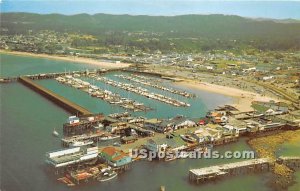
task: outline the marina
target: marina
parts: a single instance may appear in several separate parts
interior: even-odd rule
[[[127,91],[133,92],[137,94],[141,95],[150,99],[158,100],[159,101],[168,104],[178,107],[189,107],[190,105],[191,104],[181,101],[177,100],[173,98],[168,97],[157,93],[150,92],[146,89],[141,87],[137,87],[131,84],[124,83],[115,81],[104,77],[90,76],[97,80],[101,81],[112,86],[117,87],[123,89]]]
[[[105,139],[110,139],[110,137],[116,137],[116,141],[112,140],[110,144],[117,148],[124,149],[128,146],[132,145],[143,140],[143,132],[150,132],[145,126],[147,118],[139,118],[139,115],[135,116],[131,116],[130,112],[121,112],[117,113],[111,113],[107,115],[94,113],[95,114],[82,115],[73,117],[63,125],[62,129],[58,123],[55,127],[52,124],[48,133],[50,136],[54,128],[59,133],[59,137],[62,135],[61,143],[67,143],[66,146],[71,146],[71,149],[76,148],[80,148],[79,151],[67,154],[66,157],[59,156],[57,157],[63,160],[57,160],[54,156],[51,164],[51,156],[47,164],[53,167],[55,172],[58,170],[59,174],[58,181],[63,182],[69,186],[74,186],[78,184],[83,184],[93,181],[101,182],[106,181],[114,181],[114,179],[118,179],[117,173],[107,172],[104,176],[104,173],[93,175],[93,172],[98,172],[94,167],[104,164],[100,161],[99,154],[106,145],[100,144]],[[216,148],[220,149],[227,148],[226,143],[231,143],[228,145],[238,145],[243,144],[236,135],[225,131],[226,128],[220,129],[220,125],[217,129],[205,126],[201,126],[198,119],[197,122],[196,130],[203,127],[205,131],[196,131],[189,129],[193,127],[182,127],[182,130],[175,130],[181,132],[174,138],[184,141],[180,144],[186,144],[185,149],[190,150],[197,149],[201,145],[212,144],[216,146],[221,144],[222,146]],[[85,155],[88,157],[86,148],[92,148],[98,145],[97,157],[86,160],[83,160]],[[166,138],[165,135],[155,131],[153,138],[159,143],[165,142]],[[173,126],[180,127],[181,124],[188,124],[188,121],[175,120],[165,120]],[[194,139],[188,139],[184,140],[180,137],[187,137],[179,135],[185,135],[185,134],[193,136],[198,135],[197,141],[201,141],[200,143],[189,143],[194,141]],[[137,140],[131,144],[131,129],[133,129],[138,133]],[[148,166],[153,164],[144,164],[143,160],[132,165],[132,171],[136,172],[135,168],[139,168],[141,164]],[[187,159],[182,159],[183,164],[186,164],[186,160],[192,163],[194,168],[200,164],[195,161]],[[112,127],[117,127],[113,133],[103,131],[103,128]],[[208,136],[208,132],[212,137],[216,138],[213,142],[207,138],[207,142],[203,141],[203,137]],[[167,159],[169,165],[177,163],[176,158]],[[224,131],[223,135],[219,139],[216,133]],[[212,122],[206,122],[203,124],[215,122],[219,120],[211,118]],[[269,125],[270,132],[277,127]],[[160,138],[163,142],[159,142],[157,139],[161,134],[164,138]],[[131,171],[126,171],[126,175],[131,176]],[[287,121],[283,124],[293,124],[291,121]],[[267,116],[260,116],[253,119],[259,119]],[[257,128],[258,132],[262,131],[262,128]],[[185,128],[190,131],[189,133],[185,132]],[[59,144],[50,147],[59,147]],[[240,121],[244,121],[244,119],[237,119]],[[55,165],[62,166],[56,168]],[[101,184],[101,188],[106,186]],[[167,185],[172,188],[172,185],[168,184]],[[103,168],[98,167],[99,171]],[[170,127],[166,127],[165,129],[170,129]],[[124,137],[122,142],[120,139]],[[172,145],[172,141],[168,144]],[[250,126],[247,131],[250,131]],[[88,185],[93,187],[93,184]],[[57,151],[49,152],[54,153]],[[83,76],[87,76],[85,73]],[[272,118],[275,116],[269,116]],[[121,125],[125,123],[127,125]],[[176,145],[178,148],[180,145]]]
[[[185,91],[176,90],[171,88],[168,88],[164,86],[160,85],[157,82],[156,84],[149,82],[154,80],[152,78],[148,78],[143,76],[135,75],[132,74],[131,76],[119,75],[114,75],[120,78],[135,82],[135,83],[153,87],[159,89],[170,92],[174,94],[177,94],[186,97],[190,98],[195,97],[195,95],[187,92]]]
[[[0,119],[0,191],[181,191],[300,191],[300,185],[300,18],[300,0],[275,2],[271,1],[196,0],[188,1],[179,0],[145,1],[132,0],[96,1],[6,0],[0,1],[0,99],[1,114]]]
[[[119,95],[110,91],[101,89],[97,86],[93,85],[86,81],[84,81],[78,78],[69,75],[65,75],[67,76],[61,77],[61,76],[56,78],[57,81],[64,84],[71,86],[77,89],[80,89],[93,97],[101,99],[108,102],[108,103],[118,105],[123,108],[126,109],[134,111],[134,112],[147,111],[151,110],[151,108],[146,106],[143,104],[127,98],[123,98]]]

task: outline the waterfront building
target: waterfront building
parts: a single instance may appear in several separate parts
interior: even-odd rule
[[[100,157],[104,159],[108,164],[109,165],[113,167],[120,167],[128,164],[132,162],[132,158],[125,153],[125,152],[114,147],[108,146],[110,147],[106,147],[99,153]]]
[[[160,154],[165,153],[168,146],[166,143],[157,143],[159,142],[152,140],[154,139],[149,139],[145,145],[146,149],[147,149],[152,152],[157,153],[160,157]]]
[[[46,153],[46,163],[50,164],[50,165],[56,167],[54,168],[61,167],[65,167],[74,164],[79,164],[77,163],[85,162],[91,160],[96,159],[98,155],[98,147],[86,148],[74,147],[76,148],[57,150],[59,151],[54,151]]]

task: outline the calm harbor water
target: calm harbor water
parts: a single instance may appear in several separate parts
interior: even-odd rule
[[[189,107],[175,107],[171,105],[151,99],[149,99],[143,96],[115,87],[106,84],[89,78],[83,78],[84,80],[89,82],[99,87],[103,90],[105,89],[114,92],[112,93],[117,93],[123,97],[138,101],[138,102],[143,103],[147,106],[151,107],[153,110],[146,112],[137,112],[133,114],[139,116],[144,116],[148,118],[169,118],[173,117],[177,115],[182,115],[187,116],[193,118],[197,118],[205,116],[206,112],[217,107],[217,106],[232,102],[232,98],[221,95],[203,91],[195,90],[189,90],[190,92],[195,93],[198,97],[189,99],[181,96],[166,92],[165,91],[149,87],[150,86],[142,86],[143,88],[147,88],[150,92],[154,92],[186,102],[192,105]],[[124,109],[116,105],[112,105],[107,102],[100,99],[89,96],[87,93],[64,84],[61,84],[54,80],[39,80],[38,83],[59,94],[85,107],[93,112],[101,112],[105,114],[109,114],[117,112],[124,112]],[[128,81],[115,77],[116,74],[120,74],[129,75],[128,73],[120,72],[114,72],[103,75],[106,77],[113,80],[118,81],[129,83]],[[177,86],[173,84],[169,83],[169,86],[173,86],[179,89],[185,90],[183,89],[185,88]]]
[[[92,69],[96,67],[92,65],[87,65],[79,64],[74,62],[70,62],[64,61],[64,62],[52,59],[32,58],[34,57],[26,56],[17,56],[0,53],[1,65],[0,76],[3,77],[13,77],[21,75],[30,74],[42,73],[63,72],[67,71],[66,72],[74,70],[79,70]]]
[[[137,190],[152,191],[158,190],[161,185],[166,186],[166,190],[178,191],[185,190],[199,190],[210,191],[214,190],[233,191],[246,190],[244,191],[260,190],[265,191],[269,190],[265,184],[268,174],[251,175],[227,178],[225,181],[214,182],[203,185],[194,185],[189,183],[188,178],[188,169],[195,168],[235,161],[232,159],[187,159],[168,162],[150,162],[142,161],[132,164],[132,168],[111,181],[103,183],[98,182],[80,185],[79,187],[69,188],[57,182],[54,176],[45,171],[44,158],[45,152],[58,149],[60,148],[60,140],[52,136],[53,127],[62,135],[62,126],[69,114],[65,111],[51,102],[22,85],[18,83],[0,84],[1,100],[1,137],[0,141],[1,147],[1,190],[13,191],[26,190],[88,190],[92,191],[101,190]],[[196,99],[186,100],[192,103],[195,102],[196,106],[188,109],[176,110],[171,106],[165,104],[160,108],[161,103],[155,103],[140,96],[132,94],[129,95],[131,98],[156,107],[156,110],[148,113],[136,113],[150,117],[167,117],[177,114],[181,114],[193,117],[199,117],[207,111],[220,104],[229,102],[232,100],[223,96],[206,92],[191,90],[199,96]],[[44,67],[52,68],[48,66],[55,62],[56,71],[63,71],[65,66],[71,70],[77,67],[87,68],[84,65],[75,64],[38,58],[34,58],[6,55],[1,55],[1,64],[2,74],[7,75],[16,75],[40,72],[48,72]],[[105,102],[91,97],[87,94],[79,90],[60,84],[53,80],[43,80],[39,82],[48,88],[95,112],[102,112],[106,114],[113,112],[121,112],[122,110],[118,107],[113,107]],[[251,150],[242,138],[239,142],[216,148],[222,153],[228,150]],[[109,78],[116,79],[112,74],[107,74]],[[127,95],[122,90],[118,90],[120,94]],[[23,65],[19,67],[20,62],[24,60]],[[117,91],[112,87],[108,87],[112,91]],[[10,68],[10,63],[16,70]],[[96,82],[100,86],[106,85]],[[62,68],[58,67],[61,62]],[[299,181],[299,172],[297,175]]]

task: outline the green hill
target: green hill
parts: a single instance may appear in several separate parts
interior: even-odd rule
[[[61,32],[79,32],[85,34],[91,34],[97,36],[108,36],[109,32],[122,37],[127,42],[131,40],[123,31],[132,32],[136,32],[145,31],[149,33],[159,33],[159,39],[163,42],[170,38],[177,38],[182,39],[176,41],[176,46],[193,46],[207,49],[220,47],[221,48],[226,48],[241,46],[249,46],[262,49],[300,49],[300,22],[279,22],[271,20],[257,20],[245,18],[237,16],[211,15],[194,15],[172,16],[141,16],[119,15],[96,14],[94,15],[82,14],[67,16],[68,15],[52,14],[45,15],[26,13],[1,13],[1,28],[7,28],[10,34],[20,33],[24,33],[28,30],[38,31],[39,30],[53,30]],[[195,46],[191,40],[183,40],[186,38],[194,38],[198,39]]]

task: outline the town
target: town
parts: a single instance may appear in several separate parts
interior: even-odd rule
[[[113,179],[120,173],[134,167],[134,161],[145,160],[137,155],[133,158],[130,151],[134,149],[138,152],[144,149],[157,155],[161,153],[173,153],[184,150],[185,154],[157,159],[165,162],[187,158],[190,151],[206,152],[213,147],[236,142],[241,136],[250,138],[276,134],[285,131],[299,129],[299,106],[292,102],[288,103],[272,101],[252,101],[253,110],[247,111],[241,111],[230,105],[221,106],[207,113],[206,117],[192,118],[185,116],[175,116],[169,119],[149,118],[142,116],[133,116],[129,112],[106,115],[100,113],[96,114],[82,114],[78,116],[71,116],[63,126],[63,136],[61,140],[61,145],[67,148],[47,152],[46,159],[49,169],[59,176],[58,180],[70,186],[93,180],[106,181]],[[119,97],[106,90],[101,90],[99,87],[81,79],[98,79],[104,73],[111,72],[108,70],[99,70],[99,72],[85,71],[81,73],[69,74],[62,73],[57,75],[51,74],[58,82],[86,92],[95,98],[100,98],[130,110],[133,105],[133,111],[143,106],[143,104],[138,104]],[[122,75],[115,75],[115,77],[125,78],[129,80],[146,79],[157,82],[155,88],[168,91],[172,91],[174,95],[179,94],[183,97],[191,94],[174,89],[165,88],[161,79],[157,78],[155,74],[151,76],[147,70],[144,74],[143,70],[133,72],[130,68]],[[43,91],[42,96],[46,90],[39,90],[38,86],[33,83],[37,80],[47,78],[47,74],[28,76],[26,81],[22,76],[22,83],[30,87],[34,85],[37,92]],[[60,137],[59,133],[54,129],[53,136]],[[132,84],[131,89],[140,88]],[[49,89],[45,94],[53,94]],[[73,113],[81,112],[81,109],[76,112],[72,109]],[[145,84],[153,88],[153,84]],[[136,91],[129,89],[124,89],[128,91]],[[142,82],[138,81],[136,85]]]
[[[300,24],[296,17],[300,13],[292,11],[299,5],[294,1],[289,15],[284,10],[286,2],[251,2],[209,1],[210,6],[224,7],[228,6],[237,10],[220,14],[216,11],[192,14],[191,10],[204,6],[208,2],[202,1],[181,2],[179,7],[170,7],[171,13],[164,13],[171,2],[160,2],[150,16],[147,11],[156,3],[147,2],[139,9],[134,8],[143,1],[129,2],[125,13],[113,12],[125,5],[125,0],[96,3],[76,1],[69,3],[61,1],[50,2],[3,2],[3,10],[0,14],[0,47],[1,65],[0,84],[1,92],[1,168],[1,190],[65,190],[69,189],[92,190],[202,190],[247,191],[256,190],[298,190],[300,161],[299,145],[300,135]],[[263,17],[275,11],[278,16],[287,14],[289,19],[265,18],[255,14],[247,16],[253,4],[261,5],[255,9],[258,13],[265,6]],[[241,15],[236,12],[242,4],[246,5],[245,13]],[[96,10],[111,3],[115,5],[102,12]],[[187,7],[192,8],[183,14],[176,12]],[[92,12],[81,8],[92,4]],[[40,4],[43,9],[35,8],[33,4]],[[131,12],[140,11],[136,14],[127,13],[127,9]],[[27,5],[18,11],[19,5]]]

